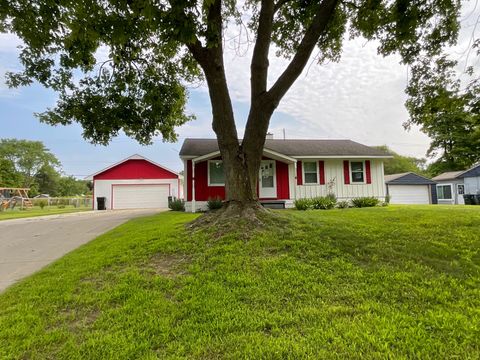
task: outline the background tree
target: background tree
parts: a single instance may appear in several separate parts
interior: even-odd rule
[[[9,159],[0,158],[0,187],[17,187],[21,185],[22,179],[21,175],[17,172],[13,163]]]
[[[477,79],[463,85],[456,70],[457,62],[450,60],[444,55],[434,58],[423,58],[412,66],[412,77],[406,91],[409,96],[406,104],[411,118],[404,126],[408,129],[414,124],[420,126],[421,130],[432,139],[427,155],[436,159],[429,167],[429,171],[433,176],[445,171],[466,169],[480,160],[480,84]],[[473,69],[470,69],[470,75],[473,75]]]
[[[79,180],[72,176],[64,176],[59,179],[58,184],[58,188],[56,196],[73,196],[86,195],[89,191],[87,181]]]
[[[44,166],[56,167],[60,165],[60,163],[56,157],[46,148],[42,142],[38,141],[34,141],[13,139],[0,139],[0,158],[7,160],[14,166],[16,173],[21,176],[21,184],[18,186],[29,187],[35,182],[35,177]]]
[[[271,116],[284,96],[301,73],[315,50],[319,62],[339,60],[345,35],[377,41],[379,54],[399,53],[404,63],[411,63],[420,57],[438,55],[445,43],[454,44],[458,31],[459,1],[409,0],[325,0],[321,1],[251,0],[239,2],[232,0],[172,0],[168,1],[134,0],[121,2],[110,0],[100,2],[90,0],[54,1],[32,0],[4,0],[0,10],[0,28],[16,33],[25,43],[20,59],[24,67],[22,72],[8,75],[10,86],[28,85],[36,81],[60,93],[55,107],[40,115],[42,121],[52,124],[80,123],[84,129],[84,136],[94,142],[105,143],[122,130],[142,143],[148,143],[154,135],[160,133],[167,142],[176,140],[174,128],[192,118],[185,114],[186,92],[185,85],[203,75],[208,87],[212,111],[212,126],[217,138],[224,165],[227,199],[233,208],[251,208],[257,206],[256,186],[263,147]],[[224,31],[228,26],[246,23],[255,40],[250,70],[251,103],[243,140],[239,143],[224,65]],[[269,58],[271,50],[291,61],[277,79],[268,78]],[[95,54],[102,45],[107,51],[109,58],[98,65]],[[85,76],[78,82],[74,81],[73,75],[81,71]]]
[[[413,172],[419,174],[424,174],[426,169],[426,159],[420,159],[413,157],[403,156],[395,152],[390,149],[385,145],[379,146],[377,148],[391,154],[393,158],[384,160],[384,171],[386,175],[402,173],[409,172]]]
[[[60,173],[54,168],[48,165],[44,165],[35,176],[35,181],[37,192],[41,194],[47,194],[51,196],[57,196],[58,192],[59,184],[61,177]]]

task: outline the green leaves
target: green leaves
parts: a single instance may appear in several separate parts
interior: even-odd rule
[[[480,160],[480,113],[479,100],[480,90],[479,85],[476,81],[463,89],[454,69],[456,62],[449,60],[445,55],[433,59],[425,58],[415,64],[411,71],[412,75],[407,90],[408,98],[406,105],[411,117],[405,125],[408,129],[411,125],[418,125],[432,140],[428,155],[439,157],[439,166],[435,167],[434,173],[450,170],[462,170]]]
[[[201,73],[189,50],[210,67],[215,67],[220,61],[219,54],[208,50],[222,46],[221,29],[225,29],[232,20],[238,24],[246,23],[254,34],[258,28],[260,1],[252,0],[242,3],[232,0],[221,1],[221,13],[210,12],[212,8],[220,9],[215,0],[124,0],[120,1],[68,0],[0,0],[0,31],[13,32],[23,40],[25,47],[19,56],[24,69],[18,73],[7,73],[8,84],[13,87],[26,86],[35,81],[59,93],[59,100],[56,106],[40,115],[41,120],[50,124],[80,123],[84,129],[84,136],[94,142],[105,144],[121,131],[143,143],[149,143],[154,135],[162,135],[166,141],[175,141],[175,128],[193,118],[185,113],[187,94],[185,85],[199,78]],[[319,62],[340,60],[343,42],[347,32],[353,37],[359,36],[379,42],[379,52],[383,55],[399,53],[404,63],[412,64],[421,58],[438,55],[444,45],[455,43],[458,30],[459,0],[397,0],[393,1],[371,0],[349,0],[338,3],[332,16],[323,13],[329,24],[317,40]],[[289,58],[296,53],[307,29],[314,21],[322,2],[314,0],[291,1],[276,0],[271,40],[276,46],[277,54]]]
[[[11,185],[28,187],[34,182],[34,178],[41,169],[47,166],[53,168],[61,165],[59,161],[40,141],[35,141],[11,139],[0,139],[0,158],[2,161],[0,165],[3,170],[0,171],[7,180],[1,180],[7,185]]]
[[[185,113],[187,94],[185,84],[198,78],[200,73],[197,65],[182,44],[195,38],[196,19],[189,11],[188,23],[180,23],[186,6],[191,8],[196,2],[182,1],[173,7],[162,3],[143,0],[98,2],[94,1],[6,0],[6,6],[0,9],[0,19],[5,18],[6,30],[15,32],[26,44],[19,57],[24,69],[20,73],[7,73],[7,84],[12,87],[25,86],[35,81],[58,92],[59,99],[55,107],[39,115],[40,120],[53,125],[79,122],[84,129],[84,136],[95,143],[105,144],[121,131],[143,143],[149,143],[153,136],[161,135],[166,142],[176,140],[175,128],[193,118]]]

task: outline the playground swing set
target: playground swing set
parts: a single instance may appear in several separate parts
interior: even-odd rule
[[[1,211],[5,210],[9,208],[13,209],[20,202],[21,208],[32,208],[34,203],[29,199],[28,194],[29,188],[16,188],[0,187],[0,201]]]

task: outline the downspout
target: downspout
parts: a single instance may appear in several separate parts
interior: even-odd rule
[[[192,160],[192,213],[194,213],[196,212],[195,195],[195,162],[196,161]]]

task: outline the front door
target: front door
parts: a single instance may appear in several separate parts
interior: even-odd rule
[[[276,180],[275,161],[271,160],[262,160],[261,163],[259,177],[259,198],[277,198],[276,187]]]

